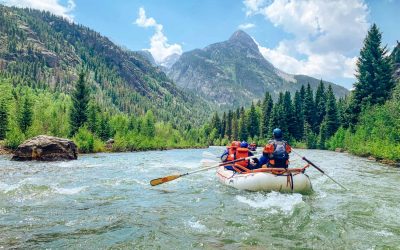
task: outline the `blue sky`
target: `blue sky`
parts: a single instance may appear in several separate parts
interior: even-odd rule
[[[212,43],[227,40],[240,26],[256,40],[264,57],[273,63],[276,67],[289,73],[305,74],[335,82],[350,89],[354,80],[354,66],[365,35],[371,24],[375,22],[383,33],[383,42],[390,50],[400,38],[400,30],[397,26],[400,22],[400,0],[383,0],[379,1],[347,0],[323,1],[316,0],[302,1],[278,0],[187,0],[183,1],[147,0],[120,0],[114,1],[102,0],[0,0],[7,4],[48,10],[91,28],[110,38],[113,42],[133,50],[149,49],[157,61],[161,62],[169,54],[180,53],[197,48],[202,48]]]

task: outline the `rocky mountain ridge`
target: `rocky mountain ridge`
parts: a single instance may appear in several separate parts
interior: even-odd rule
[[[197,49],[183,53],[171,68],[167,72],[168,77],[175,81],[177,85],[185,89],[197,93],[220,107],[226,107],[230,108],[240,106],[248,106],[252,101],[262,99],[267,90],[276,98],[279,92],[289,91],[293,92],[300,89],[302,85],[310,84],[312,89],[316,89],[320,80],[304,75],[292,75],[284,72],[276,68],[268,61],[261,54],[255,41],[244,31],[238,30],[226,41],[212,44],[202,49]],[[329,82],[324,83],[332,85],[335,95],[339,97],[346,95],[349,91],[343,87]]]

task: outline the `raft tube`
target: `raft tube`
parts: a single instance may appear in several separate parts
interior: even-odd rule
[[[308,176],[302,172],[296,172],[279,174],[275,174],[267,172],[242,173],[238,173],[234,171],[228,170],[222,166],[218,168],[217,172],[217,176],[220,182],[225,185],[233,187],[240,190],[257,191],[271,191],[295,193],[308,193],[312,192],[312,187],[311,182]]]

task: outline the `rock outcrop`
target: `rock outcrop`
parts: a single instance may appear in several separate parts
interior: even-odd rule
[[[19,145],[12,158],[12,160],[19,161],[28,161],[32,160],[45,161],[74,160],[77,159],[78,152],[76,144],[72,141],[67,139],[44,135],[40,135],[25,141],[25,142]]]

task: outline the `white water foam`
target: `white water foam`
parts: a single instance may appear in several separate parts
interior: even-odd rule
[[[302,196],[301,194],[284,194],[276,192],[272,192],[267,194],[260,194],[252,195],[248,197],[237,195],[236,198],[239,202],[244,203],[254,208],[266,209],[268,213],[275,214],[281,212],[292,214],[296,206],[303,203]]]
[[[21,184],[8,185],[8,184],[0,182],[0,190],[4,192],[2,193],[7,193],[14,190],[18,189],[21,185]]]
[[[382,231],[376,231],[375,234],[381,236],[387,237],[390,236],[394,236],[394,234],[385,230],[380,230]]]
[[[199,220],[191,219],[193,220],[190,220],[185,224],[189,227],[195,230],[196,231],[200,232],[204,232],[207,231],[207,227],[205,225],[201,224]]]
[[[82,186],[84,187],[68,188],[54,188],[54,191],[59,194],[63,194],[70,195],[79,193],[87,188],[87,186]]]

